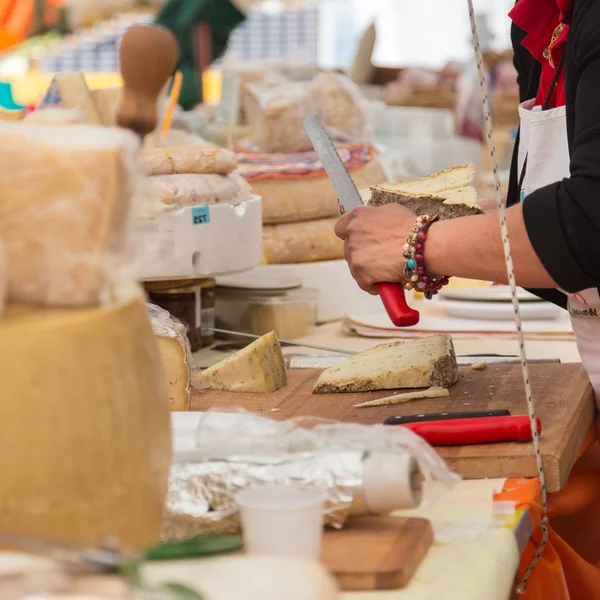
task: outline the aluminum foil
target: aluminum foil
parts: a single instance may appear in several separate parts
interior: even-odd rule
[[[253,462],[214,461],[174,465],[171,471],[162,536],[163,540],[180,540],[203,534],[230,533],[240,529],[237,508],[234,501],[235,494],[244,488],[268,484],[311,485],[327,492],[325,524],[339,529],[347,518],[354,496],[362,487],[364,452],[338,452],[269,464]]]

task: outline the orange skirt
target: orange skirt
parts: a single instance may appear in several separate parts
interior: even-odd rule
[[[563,490],[548,497],[548,512],[550,523],[549,543],[528,584],[524,600],[600,600],[600,447],[594,430],[588,434],[577,461]],[[521,558],[519,576],[523,575],[537,549],[540,539],[539,525],[541,517],[539,480],[510,479],[505,482],[503,492],[494,499],[515,501],[518,508],[526,508],[534,525],[534,532]]]

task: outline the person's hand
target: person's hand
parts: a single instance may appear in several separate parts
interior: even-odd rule
[[[362,289],[372,294],[377,294],[376,284],[382,282],[404,282],[403,272],[405,263],[403,247],[416,219],[415,215],[407,209],[397,204],[390,204],[379,207],[359,207],[343,215],[335,226],[335,234],[344,241],[344,254],[354,278]]]

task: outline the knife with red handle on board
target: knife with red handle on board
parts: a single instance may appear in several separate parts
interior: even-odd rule
[[[327,134],[320,120],[314,115],[308,115],[304,121],[304,128],[317,154],[325,169],[338,196],[342,213],[348,212],[364,204],[355,185],[337,151]],[[398,327],[405,327],[414,325],[419,322],[419,313],[408,306],[405,296],[405,291],[401,283],[378,283],[377,287],[380,297],[393,324]]]
[[[528,416],[508,416],[504,417],[494,417],[472,418],[438,421],[414,422],[397,426],[407,428],[411,430],[433,446],[444,446],[482,444],[502,442],[526,442],[532,440],[532,433],[530,421]],[[541,421],[536,417],[537,429],[541,435]]]

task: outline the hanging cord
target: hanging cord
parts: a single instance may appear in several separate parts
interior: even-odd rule
[[[518,340],[528,411],[533,437],[533,444],[541,490],[542,510],[541,533],[541,540],[537,551],[517,587],[517,593],[521,595],[525,593],[528,580],[544,551],[548,541],[547,490],[536,420],[528,365],[516,286],[506,218],[506,206],[501,190],[498,164],[493,136],[491,113],[482,54],[479,42],[473,5],[473,0],[467,0],[475,55],[478,70],[485,124],[486,136],[492,164],[496,197],[500,222],[502,239],[511,294]]]

